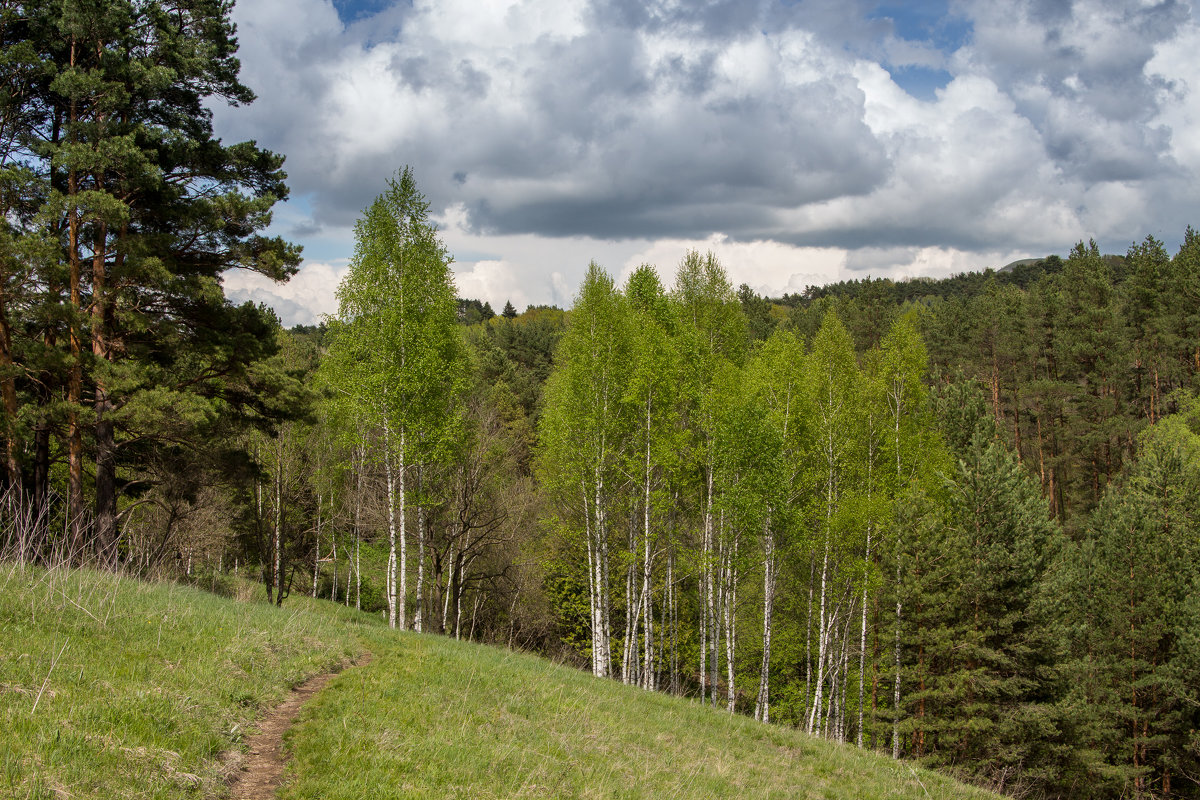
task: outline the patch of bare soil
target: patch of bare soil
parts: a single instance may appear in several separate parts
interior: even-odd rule
[[[282,742],[283,735],[296,719],[302,706],[319,691],[338,673],[341,669],[315,676],[293,690],[287,700],[269,712],[260,720],[258,732],[248,738],[246,755],[236,751],[226,754],[225,762],[230,770],[236,770],[230,779],[231,799],[236,800],[271,800],[280,784],[285,764]],[[343,668],[364,665],[370,661],[372,654],[366,653],[353,663],[343,664]]]

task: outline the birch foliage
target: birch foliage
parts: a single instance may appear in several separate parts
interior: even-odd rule
[[[589,604],[593,673],[600,677],[611,674],[610,513],[615,488],[619,481],[622,450],[630,425],[623,402],[630,361],[631,335],[626,301],[605,271],[593,262],[589,267],[557,354],[558,367],[547,382],[540,447],[539,472],[545,485],[551,489],[569,530],[584,534],[588,568]]]
[[[452,410],[465,382],[465,350],[456,322],[455,292],[449,267],[450,258],[427,214],[429,205],[416,186],[411,168],[405,168],[389,181],[387,190],[368,207],[355,227],[355,253],[346,277],[338,289],[339,315],[331,325],[327,380],[355,419],[365,424],[349,427],[350,437],[361,436],[368,430],[382,431],[372,452],[376,463],[382,464],[387,481],[390,549],[388,577],[389,618],[393,626],[407,627],[406,503],[408,467],[436,451],[453,419]]]

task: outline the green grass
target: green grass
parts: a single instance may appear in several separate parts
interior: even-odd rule
[[[424,635],[405,635],[378,656],[368,668],[344,674],[306,708],[288,737],[292,748],[291,781],[280,794],[289,800],[315,799],[456,797],[469,798],[561,797],[604,798],[789,798],[994,797],[939,775],[847,746],[838,746],[783,727],[764,725],[687,701],[600,680],[535,657]]]
[[[0,772],[0,798],[160,798],[220,796],[224,789],[218,755],[240,741],[261,709],[279,703],[292,686],[364,650],[360,631],[375,621],[329,604],[298,600],[281,610],[256,602],[237,602],[184,586],[151,583],[83,570],[46,570],[0,565]]]
[[[430,636],[389,632],[379,618],[294,596],[281,611],[260,602],[227,600],[197,590],[84,571],[46,571],[2,566],[0,587],[0,798],[227,797],[219,754],[241,742],[260,710],[280,702],[289,687],[367,649],[376,655],[371,664],[339,675],[307,706],[287,738],[293,755],[281,796],[291,800],[446,797],[652,797],[925,798],[994,797],[925,770],[678,699],[621,686],[527,655]]]

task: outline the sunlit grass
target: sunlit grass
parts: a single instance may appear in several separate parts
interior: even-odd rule
[[[176,585],[143,583],[105,573],[0,567],[0,798],[136,798],[227,797],[221,754],[243,742],[259,712],[280,702],[291,686],[370,650],[374,661],[336,677],[305,709],[287,739],[294,754],[280,796],[294,800],[431,797],[612,797],[951,798],[992,796],[876,754],[820,741],[784,727],[763,725],[688,701],[603,681],[532,656],[425,635],[388,632],[379,615],[360,614],[331,603],[292,596],[281,609],[264,604],[253,586],[242,585],[243,602]]]
[[[219,794],[223,789],[218,755],[242,739],[259,710],[281,702],[290,687],[361,652],[360,615],[320,604],[295,602],[281,610],[257,602],[239,602],[174,584],[148,584],[110,574],[79,570],[44,570],[1,565],[0,582],[0,797],[165,798]]]
[[[687,701],[608,682],[534,657],[430,636],[407,635],[380,653],[367,669],[347,672],[309,705],[289,737],[295,756],[282,797],[292,800],[314,799],[457,797],[470,798],[551,797],[659,798],[766,797],[792,798],[993,797],[986,793],[872,753],[817,740],[787,728],[764,725]]]

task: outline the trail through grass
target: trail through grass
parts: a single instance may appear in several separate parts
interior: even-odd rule
[[[304,709],[285,739],[293,753],[279,797],[291,800],[448,797],[717,798],[953,798],[994,797],[928,771],[682,700],[619,685],[538,658],[435,636],[389,632],[378,616],[357,613],[324,601],[290,597],[282,609],[247,600],[239,602],[178,585],[145,583],[104,573],[0,567],[0,798],[227,798],[222,752],[239,745],[263,710],[277,705],[293,685],[370,650],[373,662],[335,677]]]
[[[328,604],[298,601],[281,610],[258,602],[238,602],[175,584],[149,584],[116,575],[79,570],[44,570],[0,564],[0,796],[18,798],[160,798],[220,796],[224,786],[218,754],[239,742],[261,709],[280,703],[290,687],[364,650],[360,630],[375,621]]]

